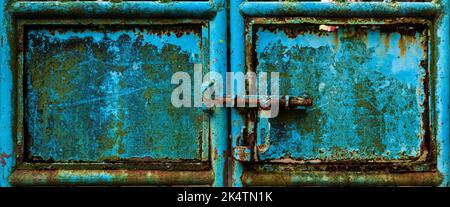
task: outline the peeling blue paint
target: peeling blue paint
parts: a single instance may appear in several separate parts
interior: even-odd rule
[[[437,27],[437,38],[436,47],[437,51],[436,68],[436,101],[436,114],[437,121],[436,126],[437,130],[436,135],[438,146],[439,146],[437,167],[444,178],[441,184],[443,186],[450,186],[450,108],[450,62],[449,58],[450,50],[450,2],[447,0],[440,0],[440,4],[443,10],[443,14],[439,18],[436,23]]]
[[[11,33],[11,20],[7,9],[8,7],[8,1],[0,0],[0,36],[1,40],[0,51],[0,159],[1,164],[0,177],[0,186],[9,186],[8,178],[12,171],[15,164],[15,152],[14,152],[12,120],[13,110],[12,89],[13,91],[13,75],[11,67],[11,50],[9,40]]]
[[[52,160],[56,162],[80,161],[85,162],[111,161],[135,158],[147,160],[177,160],[181,159],[201,160],[202,116],[201,109],[176,108],[171,105],[170,95],[175,86],[170,83],[171,75],[178,71],[184,71],[193,76],[193,65],[202,61],[201,27],[177,28],[178,35],[164,27],[125,29],[113,32],[96,29],[67,30],[63,29],[31,29],[26,33],[27,43],[25,62],[25,71],[27,83],[27,92],[25,96],[27,125],[30,138],[28,146],[28,159],[45,161]]]
[[[230,25],[234,25],[230,29],[230,44],[233,45],[230,49],[230,64],[231,72],[238,72],[245,73],[245,68],[244,70],[245,62],[245,42],[244,33],[245,35],[244,26],[244,19],[240,12],[239,6],[244,1],[240,0],[234,0],[230,2]],[[231,109],[231,115],[230,119],[231,129],[231,150],[234,150],[238,145],[243,145],[243,141],[246,137],[242,137],[242,130],[245,125],[244,119],[239,113],[237,109]],[[242,163],[233,159],[232,166],[232,186],[240,187],[244,185],[240,179],[244,172],[244,167]],[[234,87],[234,91],[231,91],[232,95],[237,95],[237,87]]]
[[[229,154],[228,131],[228,109],[223,107],[216,108],[211,116],[211,155],[212,167],[215,177],[213,185],[219,187],[228,185],[228,179],[229,175],[228,166],[229,166],[228,159]],[[214,7],[218,10],[217,14],[214,19],[210,23],[210,43],[211,47],[210,54],[210,70],[219,73],[225,78],[228,66],[227,44],[228,46],[227,35],[227,24],[227,0],[213,0],[212,2]],[[226,95],[226,89],[221,91],[224,93],[216,95]],[[215,87],[219,87],[216,84]]]
[[[308,92],[314,101],[314,107],[305,111],[300,110],[283,112],[276,118],[270,120],[270,147],[263,153],[258,154],[261,160],[268,160],[286,158],[305,160],[343,160],[414,159],[420,156],[424,133],[421,115],[424,110],[423,102],[424,80],[425,69],[421,65],[423,61],[427,61],[427,50],[421,41],[427,42],[427,30],[418,30],[404,35],[398,32],[380,32],[379,28],[363,29],[357,26],[340,26],[336,32],[319,33],[319,25],[305,26],[295,25],[305,32],[289,38],[285,31],[286,27],[281,26],[274,30],[259,27],[256,33],[255,49],[258,63],[256,71],[280,72],[280,93],[296,96]],[[258,134],[258,139],[264,139],[262,134]]]

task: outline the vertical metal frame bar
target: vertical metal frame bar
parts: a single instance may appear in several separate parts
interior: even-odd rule
[[[228,140],[228,109],[224,107],[216,107],[211,115],[211,161],[212,167],[215,177],[213,184],[213,186],[228,186],[228,175],[229,177],[228,166],[229,149]],[[221,74],[223,78],[226,77],[228,63],[227,45],[228,42],[227,37],[227,12],[227,0],[212,0],[213,7],[217,10],[217,14],[210,23],[210,65],[211,71]],[[224,94],[215,94],[220,96],[224,96],[226,88],[224,87],[222,91]],[[216,84],[214,84],[214,87],[223,87]]]
[[[438,149],[437,156],[437,165],[438,171],[443,175],[443,180],[440,186],[450,186],[450,164],[449,166],[450,158],[449,150],[450,148],[450,130],[449,132],[450,124],[450,88],[450,62],[449,58],[450,50],[450,9],[449,0],[440,0],[434,3],[439,4],[442,10],[435,20],[436,30],[435,40],[433,49],[436,74],[435,82],[436,90],[435,107],[436,119],[435,124],[436,122],[436,137]]]
[[[1,166],[0,173],[0,186],[11,186],[7,179],[12,172],[15,165],[15,157],[13,133],[13,122],[14,118],[13,114],[14,102],[13,92],[14,66],[12,55],[14,52],[14,46],[13,42],[14,36],[11,16],[9,12],[10,2],[9,0],[0,0],[0,36],[1,40],[0,49],[0,162]]]
[[[202,125],[202,133],[201,160],[204,161],[209,161],[210,157],[210,140],[211,136],[210,129],[210,118],[209,114],[205,113],[203,113],[202,118],[203,118]],[[202,59],[202,67],[207,67],[209,64],[210,59],[209,58],[209,50],[210,52],[209,43],[209,24],[205,23],[207,24],[202,26]],[[204,76],[209,71],[202,69],[202,76]]]
[[[231,0],[230,5],[230,67],[230,71],[234,73],[241,72],[245,74],[245,30],[244,19],[240,12],[240,5],[244,0]],[[230,119],[231,127],[231,148],[232,152],[236,148],[242,144],[241,130],[245,125],[244,117],[233,107],[231,110],[231,121]],[[244,186],[243,185],[241,178],[244,172],[243,163],[232,158],[232,174],[231,185],[238,187]],[[236,95],[237,91],[237,87],[233,87],[232,96]]]

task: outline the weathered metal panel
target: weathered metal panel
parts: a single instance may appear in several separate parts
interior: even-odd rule
[[[256,72],[280,72],[280,94],[299,95],[307,92],[314,101],[314,107],[304,110],[282,111],[278,117],[271,119],[260,119],[257,137],[259,143],[268,144],[258,149],[258,159],[262,161],[276,160],[280,161],[297,160],[323,161],[350,160],[413,160],[426,157],[430,140],[429,133],[428,110],[428,28],[422,24],[354,25],[339,25],[336,31],[329,32],[319,29],[319,24],[306,24],[268,25],[254,25],[253,30],[253,40]]]
[[[202,40],[202,25],[169,26],[118,26],[79,28],[31,26],[25,29],[24,66],[25,94],[25,122],[26,140],[25,159],[36,161],[69,162],[73,161],[92,162],[127,160],[145,161],[160,160],[174,161],[191,160],[202,160],[202,139],[208,139],[208,132],[202,134],[203,112],[197,108],[176,108],[171,105],[170,94],[176,86],[170,83],[171,75],[178,71],[184,71],[192,75],[194,64],[203,62],[204,57]]]

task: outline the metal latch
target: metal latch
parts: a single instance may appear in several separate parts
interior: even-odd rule
[[[233,151],[233,155],[234,159],[238,160],[239,161],[243,161],[247,162],[251,161],[251,148],[248,146],[236,146]]]
[[[313,102],[312,98],[305,94],[301,96],[283,96],[275,98],[268,96],[246,96],[238,98],[234,97],[226,96],[219,100],[213,100],[217,103],[226,104],[230,105],[234,107],[245,106],[245,108],[257,108],[262,111],[270,110],[270,106],[268,107],[261,107],[266,106],[269,101],[278,101],[280,108],[287,109],[303,109],[312,106]],[[266,118],[260,118],[259,123],[257,127],[258,134],[258,138],[256,141],[256,149],[261,153],[265,153],[270,146],[270,121]],[[252,147],[248,146],[237,146],[233,148],[233,158],[239,161],[247,162],[251,161],[252,157]],[[241,129],[240,135],[234,140],[239,144],[245,137],[245,132],[246,128],[245,127]]]
[[[274,101],[278,101],[280,108],[287,109],[294,109],[307,107],[312,106],[313,102],[312,98],[306,94],[299,96],[290,96],[288,95],[275,97],[267,96],[246,95],[242,96],[229,96],[219,97],[213,100],[207,100],[203,99],[203,103],[208,106],[219,105],[227,106],[231,106],[235,108],[241,107],[250,108],[258,108],[263,110],[270,109],[270,106],[266,107],[267,103]]]
[[[251,147],[249,146],[237,146],[233,148],[233,156],[235,160],[249,162],[247,161],[251,161]],[[241,130],[240,134],[238,137],[237,136],[235,141],[238,143],[241,143],[244,138],[246,130],[246,129],[244,126]]]

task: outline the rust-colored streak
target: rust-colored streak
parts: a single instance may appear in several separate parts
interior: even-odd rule
[[[217,149],[215,147],[214,151],[214,155],[213,159],[217,159],[219,157]]]
[[[339,47],[339,38],[338,33],[337,31],[333,33],[334,37],[333,35],[334,39],[333,37],[333,43],[335,51],[337,51]]]
[[[6,165],[6,158],[7,160],[10,156],[4,152],[0,155],[0,158],[2,167],[5,167]]]
[[[402,35],[401,34],[398,42],[398,46],[400,50],[400,55],[403,56],[405,55],[406,51],[406,45],[405,41],[406,41],[404,36]]]
[[[386,35],[384,39],[385,48],[388,49],[389,49],[390,45],[390,33],[386,33]]]

